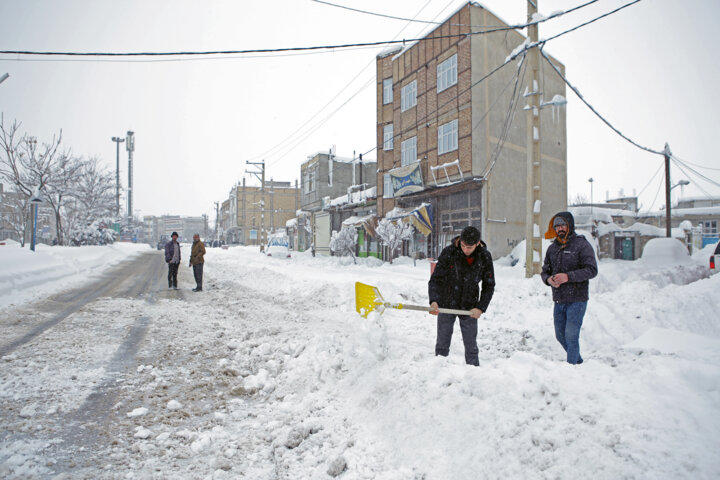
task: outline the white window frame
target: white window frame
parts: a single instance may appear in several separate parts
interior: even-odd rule
[[[401,90],[401,111],[405,111],[417,105],[417,81],[413,79],[413,81],[404,86]]]
[[[393,91],[392,78],[387,78],[383,80],[383,105],[388,104],[393,102]]]
[[[392,123],[383,127],[383,151],[389,151],[393,150],[394,144],[394,128]]]
[[[438,154],[442,154],[453,151],[458,149],[458,120],[456,119],[438,127]]]
[[[386,198],[392,198],[394,197],[394,193],[392,185],[391,175],[389,173],[385,173],[383,177],[383,197]]]
[[[457,54],[455,54],[437,65],[437,92],[440,92],[456,84],[457,84]]]
[[[401,142],[401,166],[405,166],[417,161],[417,135]]]

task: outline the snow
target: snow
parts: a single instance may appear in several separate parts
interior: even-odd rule
[[[111,379],[123,392],[112,409],[122,418],[112,431],[113,444],[94,445],[89,451],[94,464],[66,478],[251,478],[255,479],[302,478],[386,479],[575,478],[579,473],[599,479],[634,478],[711,479],[720,475],[720,318],[720,277],[694,270],[707,262],[707,248],[686,259],[659,241],[654,262],[602,260],[590,287],[591,296],[581,335],[583,366],[569,366],[553,335],[551,290],[536,277],[524,278],[524,241],[513,250],[513,256],[495,261],[497,286],[494,298],[479,324],[480,368],[465,366],[460,335],[456,328],[449,358],[434,357],[435,318],[419,312],[391,309],[362,318],[354,309],[354,281],[377,286],[387,301],[427,305],[428,262],[400,257],[392,265],[372,259],[313,257],[305,251],[283,261],[261,255],[256,248],[207,249],[204,293],[179,299],[102,298],[54,327],[35,342],[20,347],[0,360],[0,404],[22,404],[21,411],[2,421],[4,434],[0,435],[0,476],[4,478],[55,478],[55,450],[63,445],[62,429],[45,428],[62,414],[77,411],[109,374],[105,365],[126,330],[141,316],[150,320],[147,337],[138,353],[137,366]],[[114,254],[125,259],[136,251],[126,244],[109,247],[41,248],[37,254],[60,266],[82,264],[85,276],[107,270]],[[23,288],[36,292],[60,291],[71,277],[37,276]],[[0,278],[4,284],[33,270],[8,254]],[[180,289],[191,287],[190,272],[182,270]],[[673,282],[680,269],[687,273],[683,283]]]
[[[116,243],[108,246],[65,247],[36,244],[35,252],[31,251],[27,245],[22,249],[19,243],[6,240],[7,245],[0,245],[0,264],[2,268],[0,275],[0,308],[40,298],[63,289],[77,285],[108,267],[116,264],[150,248],[147,244]]]

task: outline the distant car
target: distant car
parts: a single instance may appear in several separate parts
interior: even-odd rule
[[[720,269],[720,240],[717,244],[713,255],[710,256],[709,262],[709,266],[711,274],[719,273]]]
[[[277,237],[271,237],[266,248],[266,255],[271,256],[283,258],[290,258],[291,256],[289,246],[289,242],[287,237],[279,236]]]
[[[165,242],[159,241],[156,246],[157,250],[162,250],[164,247],[164,243]]]

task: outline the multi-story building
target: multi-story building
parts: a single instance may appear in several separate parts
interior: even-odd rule
[[[271,180],[265,182],[265,189],[258,186],[247,186],[244,178],[243,183],[236,185],[231,189],[227,204],[223,203],[223,213],[221,220],[224,240],[228,243],[247,245],[259,245],[262,238],[267,242],[267,235],[280,229],[284,230],[287,221],[295,216],[300,204],[298,183],[293,187],[291,183]],[[263,228],[266,232],[263,237]]]
[[[319,152],[310,156],[301,166],[301,211],[298,215],[298,248],[302,250],[313,244],[317,253],[330,255],[329,244],[332,227],[330,213],[324,210],[330,207],[330,200],[356,192],[375,187],[377,180],[377,164],[376,160],[346,158],[337,156],[332,151],[326,152]]]
[[[553,104],[562,103],[565,91],[564,81],[547,65],[537,85],[528,82],[527,62],[518,57],[512,61],[506,61],[514,50],[527,39],[515,30],[492,30],[507,25],[479,3],[469,2],[458,9],[442,24],[421,40],[402,48],[391,49],[377,56],[377,74],[378,216],[384,216],[398,206],[407,212],[428,204],[433,227],[427,242],[415,242],[426,245],[426,255],[434,256],[467,225],[477,226],[494,257],[505,255],[526,236],[528,165],[528,144],[539,142],[541,152],[540,171],[542,182],[540,193],[541,217],[549,219],[555,212],[565,209],[567,200],[566,119],[562,108],[545,108],[524,110],[528,102],[525,95],[536,93],[543,100],[557,99]],[[542,130],[533,131],[527,127],[533,113],[540,116]],[[562,73],[565,66],[553,60]]]

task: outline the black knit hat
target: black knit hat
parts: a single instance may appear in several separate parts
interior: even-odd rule
[[[462,232],[460,237],[461,241],[468,245],[474,245],[480,242],[480,233],[477,228],[472,226],[467,226]]]

